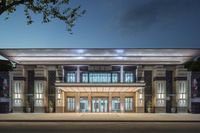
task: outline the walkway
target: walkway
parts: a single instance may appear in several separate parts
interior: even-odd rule
[[[147,113],[12,113],[10,114],[0,114],[0,120],[1,122],[5,121],[9,122],[20,121],[28,121],[32,122],[37,121],[44,122],[42,121],[55,122],[72,122],[79,121],[77,122],[86,121],[90,122],[95,121],[97,121],[102,122],[100,121],[111,122],[119,121],[122,122],[149,122],[153,121],[158,122],[180,122],[184,121],[191,122],[200,122],[200,114],[186,114],[188,113],[170,114],[162,113],[157,114],[151,113],[153,114]]]

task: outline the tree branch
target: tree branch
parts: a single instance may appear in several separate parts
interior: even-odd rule
[[[28,1],[31,1],[29,0],[23,0],[13,1],[11,4],[7,5],[6,6],[5,0],[2,0],[1,3],[2,3],[2,7],[0,9],[0,15],[10,8],[14,6],[22,4]],[[3,5],[3,3],[4,3],[4,4]]]

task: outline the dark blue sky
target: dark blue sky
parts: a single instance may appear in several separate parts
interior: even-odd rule
[[[72,35],[67,32],[65,25],[63,22],[55,20],[47,24],[42,24],[39,15],[33,17],[34,21],[32,25],[27,26],[23,11],[23,7],[19,7],[17,11],[11,15],[9,20],[4,21],[4,16],[0,16],[0,48],[20,48],[22,47],[27,48],[31,47],[36,48],[54,47],[77,48],[136,48],[200,48],[200,0],[74,0],[71,3],[72,6],[81,4],[82,8],[87,10],[86,14],[82,17],[78,19],[73,31]]]

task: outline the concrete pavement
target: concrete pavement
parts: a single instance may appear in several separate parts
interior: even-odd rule
[[[155,113],[12,113],[8,114],[0,114],[0,122],[18,122],[16,121],[23,122],[80,122],[84,121],[89,122],[137,122],[200,122],[200,114],[195,114],[183,113],[175,114],[159,113],[153,114]]]

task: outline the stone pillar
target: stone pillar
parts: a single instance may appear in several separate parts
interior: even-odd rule
[[[137,113],[144,113],[144,107],[145,101],[144,97],[145,99],[144,94],[144,89],[142,86],[138,91],[134,92],[136,93],[135,96],[135,100],[136,98],[135,103],[135,109]]]
[[[188,74],[187,69],[183,68],[185,67],[181,65],[177,66],[176,65],[175,77],[174,81],[175,79],[176,93],[176,98],[177,108],[177,112],[185,113],[188,112],[188,94],[189,90],[188,87],[187,72]]]
[[[120,93],[120,108],[121,112],[124,112],[124,97],[123,93]]]
[[[88,103],[89,107],[88,108],[88,112],[92,112],[92,99],[91,92],[89,92],[88,99]]]
[[[25,70],[23,65],[17,65],[15,69],[13,70],[13,74],[12,91],[12,98],[13,112],[16,113],[20,113],[24,112],[25,102],[25,98],[24,94],[25,88],[25,79],[26,81],[25,74]]]
[[[120,67],[120,82],[123,83],[124,79],[124,75],[123,66],[122,64]]]
[[[192,97],[191,90],[191,80],[192,72],[188,72],[187,76],[188,84],[188,108],[190,113],[192,111],[191,104],[191,95]]]
[[[63,66],[59,65],[57,68],[56,73],[56,82],[64,82],[64,71]]]
[[[162,65],[158,65],[154,67],[153,74],[153,100],[152,105],[154,108],[155,113],[165,113],[166,111],[166,70]]]
[[[76,106],[75,104],[76,108],[76,112],[80,112],[80,93],[78,91],[76,94],[75,100],[76,99],[75,103],[76,101]]]
[[[34,112],[40,113],[44,113],[45,111],[45,110],[47,103],[47,97],[46,93],[47,89],[47,74],[46,67],[42,65],[38,65],[34,70],[35,74],[34,89]]]
[[[109,101],[108,99],[109,105],[109,112],[112,112],[112,94],[113,93],[109,92]]]
[[[138,65],[137,68],[137,74],[136,78],[137,78],[136,82],[144,82],[144,70],[142,66],[143,65]]]
[[[63,92],[60,88],[56,87],[56,111],[55,109],[56,113],[64,113],[64,90]]]
[[[77,69],[77,73],[76,71],[77,77],[77,83],[81,82],[80,81],[80,66],[78,64]]]

